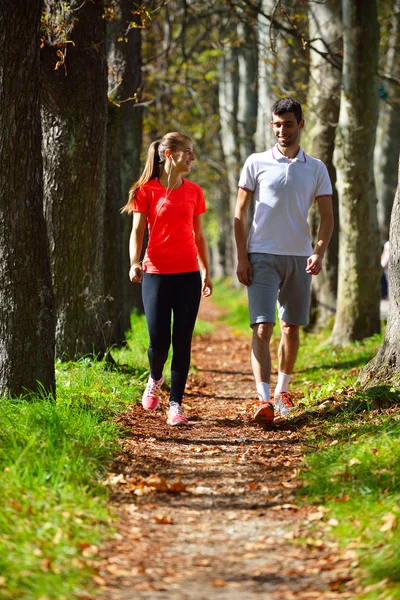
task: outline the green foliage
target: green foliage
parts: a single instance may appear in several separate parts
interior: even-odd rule
[[[319,448],[305,458],[306,468],[304,472],[305,484],[302,491],[306,501],[321,504],[329,511],[326,516],[327,525],[325,529],[345,547],[349,545],[358,552],[360,564],[366,576],[366,583],[372,584],[387,579],[383,592],[375,589],[361,597],[400,599],[400,571],[399,567],[400,545],[400,532],[398,526],[400,515],[400,416],[398,407],[381,414],[375,413],[343,415],[335,422],[328,423],[310,440]]]
[[[329,328],[318,332],[301,330],[300,350],[296,366],[296,379],[302,387],[305,394],[304,402],[306,406],[332,395],[339,397],[346,388],[355,386],[359,371],[366,363],[374,357],[382,341],[382,335],[376,335],[360,342],[356,342],[345,348],[339,348],[330,344],[329,339],[331,332]]]

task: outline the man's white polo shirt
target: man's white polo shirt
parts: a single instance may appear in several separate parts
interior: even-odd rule
[[[312,202],[319,197],[332,195],[332,188],[327,169],[323,162],[306,154],[301,147],[295,159],[286,158],[276,146],[271,150],[250,155],[245,162],[239,181],[239,187],[254,193],[254,217],[248,237],[248,252],[254,252],[296,256],[309,256],[313,253],[311,235],[307,217]]]

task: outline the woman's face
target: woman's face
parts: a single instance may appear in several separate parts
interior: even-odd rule
[[[170,154],[171,160],[173,166],[181,172],[191,172],[192,164],[195,159],[192,143],[189,141]]]

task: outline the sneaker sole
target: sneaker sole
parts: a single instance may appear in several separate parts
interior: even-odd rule
[[[267,404],[268,405],[262,406],[255,412],[254,417],[253,417],[255,422],[260,423],[262,424],[267,422],[272,423],[274,420],[274,411],[272,406]]]
[[[167,419],[167,424],[171,426],[186,426],[190,424],[186,421],[181,420],[177,422],[174,423],[168,420]]]

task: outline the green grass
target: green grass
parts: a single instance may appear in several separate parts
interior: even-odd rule
[[[303,473],[304,485],[302,492],[304,502],[325,506],[328,510],[325,521],[335,523],[328,533],[345,547],[349,545],[358,552],[364,583],[371,584],[387,579],[384,590],[374,591],[359,597],[374,599],[379,598],[400,599],[400,534],[398,524],[400,520],[400,411],[395,407],[382,413],[364,412],[351,416],[343,415],[336,421],[330,421],[316,431],[310,431],[307,443],[316,445],[316,450],[306,456]]]
[[[0,514],[0,598],[70,600],[89,584],[98,545],[112,530],[112,521],[107,504],[107,490],[102,482],[113,455],[120,432],[110,418],[138,396],[138,386],[131,375],[108,371],[103,364],[85,360],[78,363],[57,364],[58,394],[56,403],[50,398],[35,397],[4,401],[0,405],[0,494],[3,500]]]

